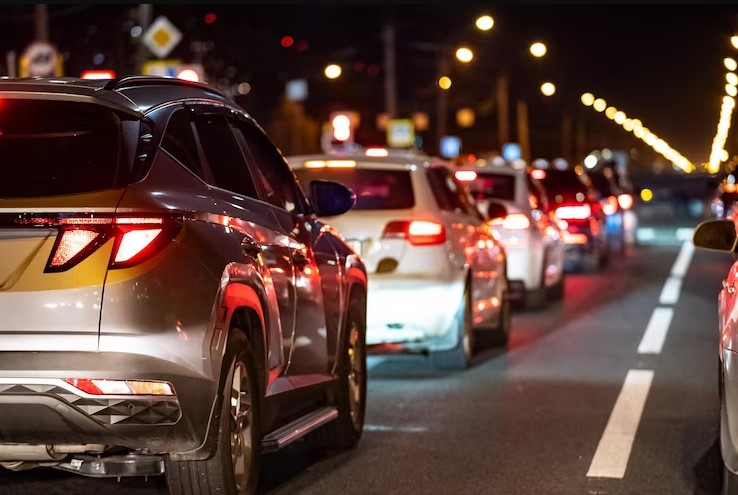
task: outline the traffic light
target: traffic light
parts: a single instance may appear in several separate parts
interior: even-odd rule
[[[335,112],[330,115],[330,122],[332,138],[332,142],[338,144],[352,144],[354,141],[354,133],[359,121],[359,117],[357,112],[347,111]]]

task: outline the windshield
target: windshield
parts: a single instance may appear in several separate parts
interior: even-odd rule
[[[113,112],[97,105],[73,102],[5,99],[0,102],[0,169],[3,179],[0,183],[0,198],[36,197],[75,194],[114,188],[118,169],[120,132],[119,121]]]
[[[355,169],[294,169],[296,174],[303,188],[307,188],[312,180],[327,180],[341,183],[353,191],[356,195],[357,200],[353,210],[381,210],[404,209],[412,208],[415,204],[411,181],[410,172],[405,170]]]

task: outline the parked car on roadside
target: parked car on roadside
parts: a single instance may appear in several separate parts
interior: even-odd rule
[[[526,308],[539,309],[545,307],[549,299],[560,299],[564,294],[564,242],[562,232],[550,211],[549,202],[542,184],[533,176],[544,172],[523,168],[515,168],[508,166],[483,166],[466,165],[456,170],[455,175],[458,180],[467,185],[481,212],[489,219],[494,230],[506,249],[508,277],[513,297],[522,300]]]
[[[373,353],[429,353],[436,367],[458,369],[469,366],[475,346],[475,337],[495,336],[505,342],[510,332],[510,310],[505,250],[490,230],[463,186],[455,179],[450,165],[442,160],[422,155],[408,156],[367,156],[361,153],[345,154],[324,154],[288,157],[289,162],[305,189],[324,180],[342,183],[357,195],[356,207],[343,216],[325,218],[364,259],[368,274],[367,342]]]
[[[170,494],[256,493],[261,453],[278,450],[300,437],[320,449],[350,448],[362,435],[366,395],[365,319],[367,286],[364,263],[333,229],[316,217],[341,215],[352,207],[355,196],[339,183],[317,182],[305,197],[286,161],[257,123],[225,94],[210,86],[171,78],[129,77],[118,80],[10,79],[0,80],[0,152],[3,158],[3,179],[0,183],[0,347],[0,458],[4,467],[15,470],[44,466],[93,477],[166,475]]]

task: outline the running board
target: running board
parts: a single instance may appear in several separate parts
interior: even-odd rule
[[[338,417],[338,410],[334,407],[323,407],[293,421],[266,435],[262,441],[262,452],[273,452],[279,450],[310,432]]]

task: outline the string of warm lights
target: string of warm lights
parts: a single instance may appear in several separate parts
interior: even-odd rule
[[[726,96],[723,97],[720,116],[717,127],[716,133],[713,140],[707,167],[708,174],[717,174],[720,170],[721,163],[728,160],[729,155],[725,147],[731,123],[732,113],[736,103],[735,98],[738,93],[738,76],[735,72],[738,68],[738,64],[734,58],[725,58],[723,62],[725,67],[728,71],[726,75],[726,83],[725,88]]]
[[[596,111],[601,113],[604,112],[605,116],[619,125],[625,130],[632,133],[656,151],[685,172],[690,173],[695,170],[694,164],[674,149],[665,141],[652,132],[638,119],[630,118],[622,111],[613,106],[608,106],[606,100],[598,97],[588,92],[581,95],[581,102],[586,106],[591,107]]]

